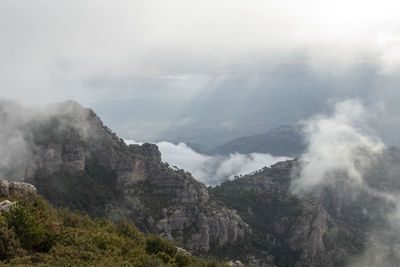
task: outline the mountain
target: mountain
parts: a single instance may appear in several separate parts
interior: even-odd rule
[[[236,212],[210,199],[205,185],[195,180],[190,173],[170,168],[166,163],[161,162],[161,155],[156,145],[150,144],[128,146],[104,125],[92,110],[84,108],[76,102],[69,101],[38,112],[35,116],[27,120],[21,120],[9,125],[11,132],[21,136],[19,140],[24,148],[19,165],[0,171],[11,179],[17,179],[21,177],[26,181],[35,185],[41,195],[58,207],[66,207],[76,210],[83,210],[93,216],[106,217],[116,221],[124,217],[135,223],[142,231],[162,234],[163,236],[182,244],[185,248],[205,252],[213,245],[223,246],[243,238],[249,229]],[[3,106],[2,121],[9,122],[9,116],[15,116],[16,111],[10,114],[5,103]],[[21,112],[30,114],[34,112]]]
[[[269,132],[262,134],[237,138],[232,140],[209,151],[209,154],[229,155],[236,152],[244,154],[255,153],[267,153],[276,156],[286,156],[295,157],[300,155],[305,150],[306,146],[305,141],[302,135],[299,127],[289,126],[281,126]]]
[[[399,243],[391,232],[391,214],[396,214],[396,204],[391,200],[400,189],[397,177],[400,164],[400,152],[396,149],[388,149],[377,157],[361,150],[357,164],[365,163],[365,178],[368,186],[356,187],[347,181],[345,173],[333,173],[340,178],[337,183],[328,183],[303,194],[294,194],[291,187],[304,163],[298,160],[285,161],[224,183],[214,188],[208,188],[186,171],[172,168],[162,161],[160,152],[155,144],[128,145],[107,127],[93,111],[85,108],[75,102],[69,101],[38,110],[26,108],[4,101],[0,106],[0,120],[2,127],[0,134],[0,147],[3,157],[0,163],[0,174],[11,180],[23,180],[34,185],[39,193],[56,207],[64,207],[89,213],[93,218],[104,217],[114,222],[125,218],[133,223],[146,234],[153,233],[158,234],[199,256],[228,260],[232,259],[259,266],[341,266],[364,254],[374,244],[391,240],[388,246],[382,246],[386,258],[397,259],[395,249]]]

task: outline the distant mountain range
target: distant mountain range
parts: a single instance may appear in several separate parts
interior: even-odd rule
[[[244,154],[253,153],[267,153],[276,156],[288,156],[295,157],[300,155],[306,148],[305,142],[299,127],[291,126],[281,126],[269,132],[262,134],[237,138],[230,141],[209,151],[210,154],[219,154],[224,155],[234,153],[236,152]]]
[[[183,142],[195,151],[199,153],[211,155],[227,155],[235,153],[247,154],[252,153],[266,153],[275,156],[297,157],[305,151],[306,147],[306,143],[300,127],[298,126],[285,125],[274,129],[266,133],[236,138],[228,142],[218,146],[210,150],[200,144],[193,142]]]

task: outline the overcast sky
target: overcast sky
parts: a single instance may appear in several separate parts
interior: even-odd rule
[[[36,1],[0,0],[0,97],[16,99],[28,106],[72,99],[92,108],[122,137],[138,140],[171,140],[219,143],[236,136],[259,133],[283,124],[289,124],[325,110],[329,101],[348,98],[360,98],[374,106],[380,104],[386,111],[387,125],[398,127],[399,107],[400,28],[399,5],[396,1],[337,1],[319,0],[311,1],[225,0],[211,1],[172,0],[118,1],[84,0]]]

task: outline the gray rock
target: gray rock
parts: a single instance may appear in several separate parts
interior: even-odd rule
[[[13,182],[9,183],[9,193],[12,194],[24,194],[33,193],[37,193],[37,189],[31,184],[23,182]]]
[[[4,179],[0,179],[0,196],[5,197],[7,197],[9,194],[9,186],[8,181]]]
[[[6,200],[1,202],[0,203],[0,211],[9,211],[12,206],[16,204],[16,202],[12,202],[8,200]]]

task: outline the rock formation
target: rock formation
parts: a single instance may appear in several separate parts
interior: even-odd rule
[[[3,179],[0,179],[0,196],[3,197],[7,197],[10,195],[22,194],[37,193],[37,189],[31,184],[23,182],[10,182],[10,184],[7,180]]]
[[[37,192],[36,188],[31,184],[22,182],[10,182],[10,184],[7,180],[3,179],[0,179],[0,197],[6,197],[6,198],[10,195],[14,196],[32,194],[36,194]],[[8,200],[3,200],[5,201],[0,202],[0,211],[6,211],[10,210],[11,207],[16,204],[16,202],[12,202]]]
[[[8,200],[6,200],[1,202],[0,203],[0,211],[9,211],[12,206],[16,204],[16,202],[12,202]]]

